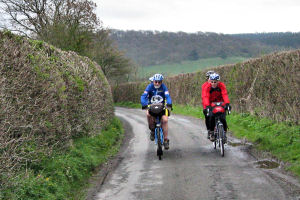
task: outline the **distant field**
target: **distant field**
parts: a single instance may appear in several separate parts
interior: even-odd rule
[[[232,64],[244,61],[250,58],[242,57],[229,57],[225,59],[219,58],[220,57],[216,57],[214,58],[200,59],[196,61],[184,61],[180,63],[158,65],[141,67],[138,73],[139,77],[143,78],[144,77],[149,77],[156,73],[160,73],[166,76],[176,75],[182,73],[189,73],[199,71],[199,70],[214,66],[218,66],[226,64]]]

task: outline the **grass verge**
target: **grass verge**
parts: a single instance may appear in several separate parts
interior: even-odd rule
[[[0,190],[0,199],[57,199],[85,199],[85,194],[84,190],[87,186],[88,181],[96,168],[118,152],[122,139],[124,131],[122,128],[121,123],[117,118],[114,118],[109,125],[102,130],[101,134],[91,137],[87,137],[76,139],[73,144],[67,152],[58,152],[54,153],[53,157],[43,160],[39,165],[31,166],[22,172],[19,173],[15,180],[11,180],[10,186]]]
[[[243,114],[234,114],[227,117],[228,124],[230,128],[233,132],[236,137],[241,138],[245,137],[255,145],[258,149],[270,152],[273,155],[280,160],[290,163],[286,170],[290,170],[300,178],[300,126],[288,124],[289,123],[277,123],[268,119],[264,118],[260,118],[246,113]]]
[[[129,108],[141,108],[141,105],[139,104],[134,103],[130,101],[126,102],[122,102],[114,103],[114,106],[124,107]]]
[[[259,118],[255,116],[245,113],[241,114],[233,113],[227,116],[227,122],[230,129],[234,136],[238,138],[246,138],[247,140],[252,142],[257,149],[269,152],[278,159],[287,162],[288,164],[287,170],[291,171],[295,174],[300,178],[300,126],[290,124],[286,123],[279,123],[263,118]],[[179,105],[174,105],[172,113],[196,117],[204,119],[203,113],[201,107],[197,107],[186,105],[187,106]],[[114,104],[120,106],[125,106],[133,108],[140,108],[140,104],[135,104],[131,102],[121,103]]]

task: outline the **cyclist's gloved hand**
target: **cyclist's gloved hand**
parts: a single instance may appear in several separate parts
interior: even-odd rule
[[[231,109],[231,107],[229,103],[228,102],[225,106],[225,110],[226,110],[230,111]]]
[[[206,114],[209,116],[212,111],[212,107],[211,106],[207,106],[206,109]]]
[[[172,111],[173,110],[172,105],[173,104],[168,104],[166,105],[168,109],[169,107]]]
[[[148,106],[146,105],[147,106],[142,106],[142,110],[147,109]]]

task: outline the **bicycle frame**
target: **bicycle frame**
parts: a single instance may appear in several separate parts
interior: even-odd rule
[[[156,123],[155,128],[156,126],[155,131],[155,144],[158,144],[158,141],[162,142],[161,143],[161,145],[163,145],[164,137],[163,130],[161,126],[161,116],[157,116],[156,119]],[[158,129],[160,132],[159,136],[158,134]],[[159,137],[160,135],[160,139]]]
[[[162,146],[164,145],[164,135],[162,127],[161,122],[162,115],[156,113],[156,115],[152,115],[154,118],[155,116],[155,135],[154,133],[155,139],[155,143],[157,146],[157,155],[159,158],[160,161],[163,154]],[[163,112],[165,112],[165,109],[163,109]],[[154,109],[156,107],[155,105]]]
[[[214,145],[215,150],[217,146],[220,148],[220,152],[222,157],[224,157],[225,151],[224,146],[225,138],[225,134],[223,124],[220,119],[220,116],[216,116],[215,119],[215,128],[214,133],[216,140],[215,138]]]
[[[215,140],[214,143],[215,150],[218,145],[220,149],[221,156],[224,156],[225,151],[224,146],[225,140],[226,134],[225,136],[224,126],[222,122],[221,121],[221,117],[223,114],[226,115],[226,112],[223,106],[221,106],[223,102],[216,102],[212,103],[213,108],[212,113],[213,114],[215,118],[215,122],[214,135]],[[228,115],[230,113],[229,109],[228,111]]]
[[[220,132],[221,127],[224,131],[223,124],[220,119],[220,117],[216,117],[215,122],[216,126],[215,124],[215,133],[216,139],[223,139],[224,135],[221,133]],[[221,134],[223,135],[220,135]]]
[[[161,111],[160,110],[161,109],[160,105],[161,106],[160,102],[152,104],[155,107],[151,107],[149,104],[148,107],[151,110],[153,108],[152,112],[153,111],[156,109],[157,109],[152,116],[155,117],[155,135],[154,133],[155,139],[155,143],[157,146],[157,155],[159,158],[160,161],[163,154],[162,146],[164,145],[164,136],[163,129],[161,123],[162,113],[157,113],[160,111],[160,112],[165,112],[165,115],[168,116],[169,116],[168,110],[166,105],[166,101],[165,99],[164,105]],[[150,114],[151,116],[151,113]]]

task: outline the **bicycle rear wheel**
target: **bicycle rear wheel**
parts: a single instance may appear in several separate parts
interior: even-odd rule
[[[214,149],[216,149],[217,145],[217,140],[215,136],[214,145]]]

